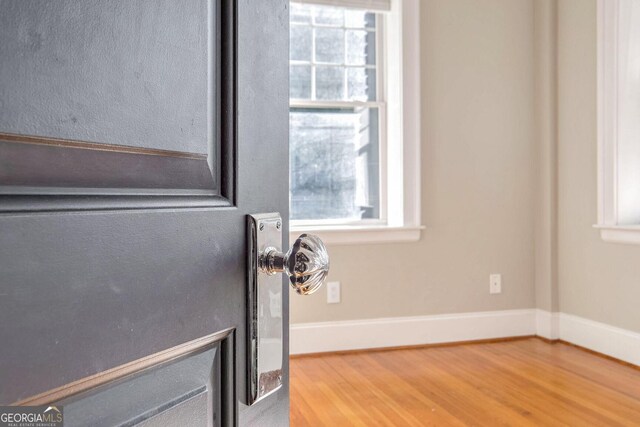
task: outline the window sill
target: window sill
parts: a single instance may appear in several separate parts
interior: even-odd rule
[[[640,226],[636,226],[628,225],[630,226],[610,225],[594,225],[594,228],[599,229],[602,240],[613,243],[636,244],[640,244]]]
[[[425,228],[424,226],[406,226],[402,227],[382,226],[306,226],[302,227],[292,227],[290,231],[290,236],[291,240],[297,238],[299,234],[304,233],[314,234],[320,237],[326,245],[376,244],[383,243],[415,242],[420,240],[421,230]]]

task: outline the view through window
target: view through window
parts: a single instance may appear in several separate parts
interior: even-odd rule
[[[381,203],[381,157],[385,114],[382,93],[380,34],[382,30],[376,14],[363,10],[296,3],[291,3],[290,24],[290,218],[299,223],[327,224],[384,221],[384,207]]]

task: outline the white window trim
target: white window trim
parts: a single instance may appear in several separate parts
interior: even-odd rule
[[[329,6],[346,7],[350,8],[363,9],[374,11],[386,11],[390,10],[392,0],[295,0],[296,2]]]
[[[597,77],[598,83],[597,119],[598,133],[598,222],[593,226],[600,230],[601,237],[604,241],[620,243],[640,244],[640,226],[630,225],[621,225],[618,220],[617,183],[617,170],[618,78],[618,16],[619,4],[618,0],[598,0],[597,20],[598,32],[597,39],[598,61]]]
[[[421,234],[421,227],[420,136],[421,111],[420,106],[420,49],[419,0],[392,0],[391,11],[384,14],[385,48],[386,58],[383,72],[385,80],[401,82],[399,90],[388,90],[385,94],[387,123],[402,123],[402,126],[385,129],[386,141],[394,141],[386,144],[386,170],[402,171],[401,173],[384,175],[387,212],[386,225],[371,224],[314,226],[310,225],[301,226],[291,225],[290,236],[293,240],[301,233],[308,232],[318,235],[326,243],[332,245],[401,242],[419,241]]]

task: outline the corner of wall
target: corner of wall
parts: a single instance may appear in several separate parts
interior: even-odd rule
[[[534,100],[535,122],[535,194],[534,239],[535,275],[534,282],[537,308],[553,312],[559,311],[559,302],[557,260],[558,195],[557,126],[558,101],[557,86],[557,0],[539,0],[534,3],[534,58],[535,70],[534,74],[535,86]],[[545,329],[553,329],[552,324]]]

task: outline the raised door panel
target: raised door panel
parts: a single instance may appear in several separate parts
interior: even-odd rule
[[[141,362],[128,367],[131,373],[117,377],[126,367],[102,374],[99,378],[93,379],[95,384],[81,392],[55,402],[64,409],[64,426],[187,426],[227,426],[233,424],[232,392],[234,383],[228,383],[233,367],[233,358],[230,352],[232,337],[228,335],[220,341],[214,337],[209,340],[201,340],[199,345],[184,345],[169,354],[164,351],[164,356],[171,356],[170,360],[147,366]],[[155,358],[163,358],[163,354]]]
[[[182,196],[203,196],[201,203],[220,204],[220,198],[231,199],[232,171],[224,169],[233,163],[232,123],[233,57],[233,31],[228,19],[230,3],[211,0],[113,1],[86,1],[62,0],[53,2],[0,0],[0,149],[0,195],[82,195],[157,196]]]

